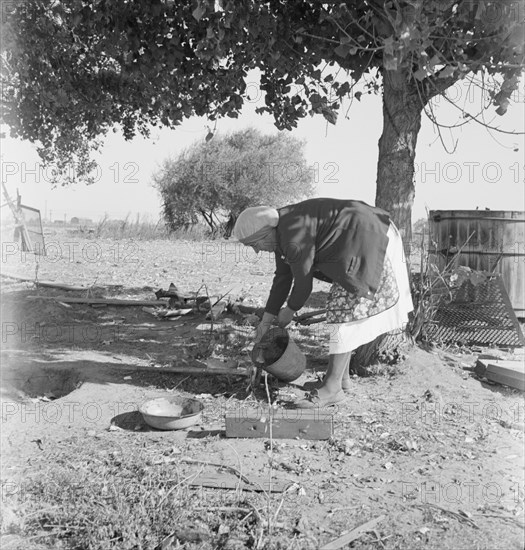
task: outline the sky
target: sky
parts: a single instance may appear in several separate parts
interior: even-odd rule
[[[203,118],[193,117],[174,130],[153,130],[149,139],[138,137],[127,143],[119,133],[110,132],[100,153],[96,158],[98,165],[97,182],[88,186],[84,184],[53,188],[32,144],[8,138],[0,139],[2,179],[12,197],[19,189],[23,204],[40,209],[44,219],[69,221],[73,216],[90,218],[96,221],[106,215],[114,219],[124,219],[127,215],[157,222],[161,211],[160,197],[152,184],[152,176],[166,158],[174,157],[197,141],[203,141],[213,123]],[[500,133],[473,122],[456,129],[441,128],[441,139],[435,125],[424,114],[416,151],[416,196],[413,211],[413,222],[427,215],[428,210],[467,210],[476,208],[498,210],[525,210],[524,161],[525,142],[523,135]],[[291,134],[305,141],[305,157],[311,168],[318,196],[364,200],[370,204],[374,203],[379,138],[382,130],[381,96],[376,95],[362,95],[361,100],[346,104],[335,127],[319,116],[303,118]],[[278,132],[270,115],[257,115],[254,109],[263,102],[255,73],[247,78],[249,99],[238,119],[225,118],[217,122],[216,133],[229,132],[252,126],[267,134]],[[478,112],[482,98],[464,83],[459,83],[448,91],[450,102],[440,97],[433,112],[441,124],[452,125],[463,120],[460,107],[473,114]],[[502,130],[524,132],[525,106],[523,93],[518,93],[504,118],[500,117],[491,109],[485,113],[485,119]]]

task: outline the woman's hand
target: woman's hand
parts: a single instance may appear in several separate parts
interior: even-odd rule
[[[255,341],[256,345],[264,336],[271,326],[275,317],[275,315],[265,312],[264,313],[262,319],[256,329]]]
[[[293,317],[296,312],[287,306],[283,308],[282,308],[279,313],[277,319],[278,325],[283,328],[290,324],[291,320],[292,322]]]
[[[252,360],[257,364],[264,364],[264,358],[263,349],[258,346],[259,343],[270,328],[276,316],[272,314],[265,312],[260,323],[256,328],[256,332],[254,342],[254,347],[252,351]]]

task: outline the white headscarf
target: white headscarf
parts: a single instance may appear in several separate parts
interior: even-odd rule
[[[274,228],[278,225],[279,217],[278,211],[272,207],[264,206],[246,208],[239,216],[233,230],[233,236],[241,242],[248,245],[265,237]]]

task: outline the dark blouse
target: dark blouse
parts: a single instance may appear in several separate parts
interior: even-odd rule
[[[277,228],[276,270],[272,286],[265,310],[276,316],[288,296],[288,306],[295,311],[301,309],[311,293],[314,277],[329,282],[337,282],[346,290],[360,296],[373,296],[379,286],[388,239],[387,235],[390,219],[387,212],[360,201],[325,198],[315,198],[279,209],[279,222]]]

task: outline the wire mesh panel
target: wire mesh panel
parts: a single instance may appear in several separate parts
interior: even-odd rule
[[[30,247],[29,251],[39,255],[45,255],[45,247],[44,238],[41,220],[41,215],[39,210],[24,205],[20,205],[20,210],[23,216],[25,227],[29,237],[30,243],[28,243]]]
[[[474,284],[469,280],[464,281],[458,288],[453,291],[451,300],[442,300],[432,320],[425,325],[425,336],[430,340],[438,342],[471,345],[517,347],[525,345],[525,340],[512,306],[507,292],[499,274],[486,274],[485,281]]]

